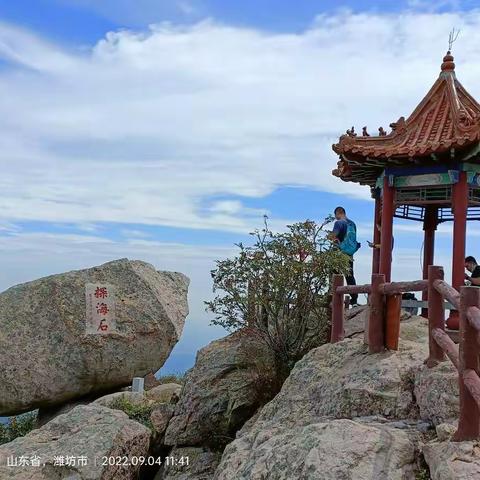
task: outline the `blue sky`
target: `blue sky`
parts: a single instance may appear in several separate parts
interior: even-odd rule
[[[123,28],[142,29],[153,23],[167,22],[178,23],[194,23],[205,18],[210,17],[231,25],[242,26],[280,32],[300,32],[310,25],[315,17],[322,14],[334,14],[340,9],[347,9],[359,13],[365,12],[376,13],[415,11],[442,13],[461,10],[466,11],[477,7],[476,0],[450,1],[395,0],[373,1],[301,0],[294,2],[286,0],[244,0],[240,2],[219,0],[20,0],[13,2],[9,0],[1,0],[0,5],[2,19],[34,30],[50,38],[75,45],[84,42],[88,43],[95,42],[108,31]]]
[[[459,78],[472,94],[480,99],[480,14],[473,1],[424,1],[340,2],[336,1],[92,0],[0,0],[0,168],[0,289],[52,273],[87,267],[124,256],[149,261],[159,269],[180,270],[191,277],[190,311],[183,338],[162,371],[181,371],[191,366],[197,349],[225,332],[209,325],[210,316],[204,312],[203,303],[211,294],[209,274],[215,259],[233,254],[235,242],[248,240],[248,232],[261,225],[265,212],[274,228],[308,218],[320,220],[340,204],[357,223],[362,247],[357,258],[358,280],[368,281],[370,252],[366,246],[372,231],[372,205],[367,188],[346,184],[330,175],[337,160],[330,146],[348,127],[368,125],[371,132],[411,112],[436,79],[451,27],[462,29],[454,50]],[[394,276],[399,279],[420,276],[422,234],[418,224],[395,222]],[[450,226],[440,227],[437,245],[437,263],[450,267]],[[469,251],[474,255],[479,231],[470,226]]]

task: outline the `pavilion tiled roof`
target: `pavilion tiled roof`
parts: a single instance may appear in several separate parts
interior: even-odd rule
[[[402,117],[396,122],[391,124],[392,131],[388,134],[380,127],[378,136],[369,136],[364,127],[363,136],[358,136],[351,130],[341,136],[338,143],[331,147],[341,158],[338,167],[333,174],[347,180],[371,184],[372,166],[385,166],[392,159],[405,159],[406,164],[414,158],[436,155],[454,149],[463,148],[480,140],[480,105],[465,89],[456,78],[454,59],[449,51],[442,62],[440,75],[428,93],[407,119]]]

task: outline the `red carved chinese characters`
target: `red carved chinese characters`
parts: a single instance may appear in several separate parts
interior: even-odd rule
[[[103,316],[108,314],[109,310],[108,306],[104,303],[103,302],[101,303],[97,303],[96,307],[97,311],[97,313]]]
[[[108,296],[108,292],[106,287],[97,287],[95,292],[94,295],[97,298],[107,298]]]

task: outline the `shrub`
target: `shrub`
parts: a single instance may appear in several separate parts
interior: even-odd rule
[[[153,430],[153,426],[150,419],[150,416],[155,405],[141,404],[137,404],[130,402],[126,396],[122,395],[110,402],[109,408],[116,409],[120,410],[127,414],[129,418],[138,422],[144,425],[151,430]]]
[[[18,437],[24,436],[32,430],[36,428],[36,420],[37,416],[35,412],[29,412],[18,416],[10,417],[9,423],[4,425],[0,424],[0,444],[8,443]]]
[[[160,384],[175,383],[182,385],[185,383],[185,372],[183,373],[175,373],[163,375],[159,376],[157,379]]]
[[[265,218],[265,227],[250,234],[255,238],[253,246],[246,247],[240,242],[238,255],[231,259],[217,261],[216,269],[212,270],[214,299],[206,303],[208,311],[215,313],[213,324],[222,326],[231,332],[248,326],[258,331],[275,354],[281,371],[286,374],[305,353],[326,341],[329,328],[330,279],[333,273],[345,273],[348,269],[349,260],[328,237],[325,227],[333,218],[329,217],[320,226],[311,220],[287,226],[286,233],[272,233]]]

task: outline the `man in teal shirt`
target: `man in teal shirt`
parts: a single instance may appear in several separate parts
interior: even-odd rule
[[[354,222],[346,217],[345,209],[340,206],[334,209],[334,215],[336,220],[331,235],[332,239],[338,243],[340,249],[350,257],[350,266],[349,271],[345,277],[347,285],[356,285],[356,281],[354,275],[354,264],[353,253],[345,250],[344,241],[348,231],[353,229],[355,233],[355,243],[356,241],[356,226]],[[350,306],[354,307],[358,305],[358,294],[350,294]]]

